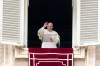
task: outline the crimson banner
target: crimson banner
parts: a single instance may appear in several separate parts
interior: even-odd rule
[[[73,49],[71,48],[56,48],[58,49],[52,48],[29,48],[29,66],[73,66]]]

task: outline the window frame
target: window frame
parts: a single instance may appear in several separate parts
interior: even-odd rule
[[[80,4],[79,4],[79,0],[72,0],[72,2],[73,4],[72,4],[72,7],[73,7],[73,33],[72,33],[73,36],[72,38],[73,38],[73,41],[72,41],[72,46],[74,50],[74,58],[85,58],[85,50],[86,48],[85,47],[79,47],[77,42],[76,42],[76,40],[74,40],[75,39],[77,38],[78,41],[80,36],[79,36],[79,30],[81,29],[79,28],[80,26],[79,25],[77,26],[77,25],[75,25],[77,21],[78,24],[80,21],[79,21],[79,18],[76,19],[76,16],[81,15],[79,13],[80,10],[79,10],[80,6],[79,6]],[[25,45],[26,45],[26,47],[15,47],[15,58],[28,58],[28,48],[27,48],[27,41],[26,41],[26,44]],[[25,29],[26,33],[25,33],[25,36],[27,38],[27,30],[29,30],[27,29],[28,25],[27,25],[27,20],[29,19],[26,16],[28,16],[28,14],[27,14],[28,11],[27,11],[27,8],[26,8],[25,14],[26,14],[25,18],[27,18],[27,19],[25,20],[26,23],[25,23],[25,28],[26,30]],[[26,7],[28,5],[29,6],[29,0],[27,0],[26,4],[27,3]],[[75,8],[76,8],[76,11],[75,11]],[[27,39],[24,39],[27,40]],[[75,5],[77,5],[75,6]],[[76,37],[76,36],[78,36]],[[78,6],[78,7],[77,7]],[[77,20],[78,20],[78,21]],[[77,30],[78,29],[78,30]],[[76,30],[77,30],[77,31]],[[76,35],[77,34],[77,35]],[[76,46],[76,47],[75,47]]]

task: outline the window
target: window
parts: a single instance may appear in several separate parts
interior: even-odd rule
[[[99,0],[91,0],[87,1],[83,0],[76,0],[77,3],[73,5],[77,6],[73,9],[76,11],[73,11],[74,13],[73,19],[74,17],[73,24],[73,42],[74,44],[73,45],[79,46],[83,46],[96,45],[100,44],[100,35],[99,30],[100,32],[100,27],[99,20],[100,22],[99,17],[99,13],[100,7],[98,3],[99,3]]]
[[[1,0],[0,5],[1,9],[0,12],[1,10],[0,21],[1,19],[0,26],[0,40],[1,44],[7,44],[18,45],[18,46],[26,44],[25,43],[25,38],[24,40],[25,36],[25,30],[27,29],[24,28],[27,21],[24,19],[26,19],[25,15],[27,15],[25,11],[28,11],[26,10],[27,8],[25,5],[26,0],[25,2],[25,0]],[[26,9],[24,8],[26,7]]]
[[[79,46],[97,45],[99,45],[100,43],[100,23],[99,25],[100,17],[99,19],[100,15],[100,0],[91,0],[87,1],[83,0],[73,0],[73,34],[72,41],[73,49],[76,45],[79,49],[80,48]],[[27,31],[28,31],[27,28],[28,27],[27,24],[28,24],[27,21],[28,20],[27,17],[28,8],[27,3],[28,3],[27,0],[0,0],[0,43],[2,44],[6,44],[19,45],[17,46],[23,45],[27,45],[27,37],[28,39],[27,34],[28,34]],[[38,28],[42,26],[42,24],[41,22],[41,26],[38,27]],[[81,51],[81,49],[78,50]],[[33,23],[34,25],[34,20]]]
[[[28,21],[29,19],[28,24],[28,47],[36,48],[40,48],[41,46],[41,42],[38,37],[37,35],[37,31],[41,28],[46,21],[48,22],[52,22],[54,25],[54,29],[60,36],[60,47],[63,48],[71,48],[72,46],[72,0],[37,0],[39,1],[35,0],[30,0],[29,12]]]

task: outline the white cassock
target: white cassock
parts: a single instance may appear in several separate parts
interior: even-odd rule
[[[60,39],[59,40],[59,36],[57,32],[52,30],[53,31],[47,31],[49,30],[45,29],[43,27],[38,30],[38,36],[41,41],[42,41],[42,45],[41,48],[57,48],[57,43],[58,43]],[[50,40],[51,37],[53,41]]]

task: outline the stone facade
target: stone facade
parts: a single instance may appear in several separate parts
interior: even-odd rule
[[[4,46],[2,45],[0,45],[0,66],[3,66],[4,60]]]
[[[24,57],[24,52],[20,53],[23,54],[18,56],[19,57],[15,57],[15,47],[10,45],[11,46],[7,45],[0,45],[0,66],[20,66],[25,65],[23,66],[28,66],[28,58],[26,57]],[[100,63],[100,46],[95,46],[97,47],[93,46],[88,46],[90,47],[86,47],[85,50],[85,57],[83,58],[74,58],[74,66],[81,66],[79,65],[84,66],[99,66],[100,65],[99,61]],[[28,56],[27,53],[26,56]]]

